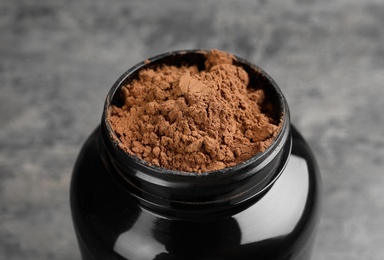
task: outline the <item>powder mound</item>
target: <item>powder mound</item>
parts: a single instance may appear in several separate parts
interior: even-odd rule
[[[249,78],[247,72],[239,66],[233,65],[234,57],[224,52],[216,50],[212,50],[206,54],[205,70],[201,71],[195,66],[185,66],[179,67],[164,65],[154,68],[144,69],[139,72],[139,77],[121,90],[124,98],[124,103],[122,107],[112,106],[109,118],[111,125],[121,142],[121,148],[130,154],[136,156],[150,164],[174,170],[198,173],[221,169],[238,164],[263,151],[271,144],[280,127],[279,123],[262,112],[265,98],[264,90],[249,88]]]

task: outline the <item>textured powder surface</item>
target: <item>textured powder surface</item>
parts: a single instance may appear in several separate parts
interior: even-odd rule
[[[280,128],[279,124],[262,112],[264,97],[264,90],[247,88],[249,81],[248,74],[240,67],[232,64],[234,57],[224,52],[212,50],[206,54],[205,70],[199,71],[197,67],[193,66],[188,67],[160,66],[154,69],[147,69],[140,71],[138,79],[132,81],[129,85],[122,87],[125,104],[121,107],[112,106],[109,119],[114,130],[121,142],[121,146],[127,153],[137,156],[150,164],[174,170],[190,172],[203,172],[221,169],[238,164],[263,151],[270,145]]]

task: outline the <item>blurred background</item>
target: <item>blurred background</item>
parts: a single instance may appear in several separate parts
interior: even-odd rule
[[[302,133],[312,148],[322,172],[324,195],[323,209],[313,259],[318,260],[365,260],[384,260],[384,102],[384,2],[380,0],[337,0],[331,1],[307,0],[270,1],[240,0],[184,1],[162,0],[157,1],[89,0],[42,0],[28,1],[0,0],[0,259],[80,259],[70,215],[69,200],[69,184],[73,165],[83,142],[100,121],[104,99],[111,86],[124,71],[142,60],[164,52],[183,49],[220,49],[244,58],[260,66],[272,76],[285,94],[291,110],[292,121]]]

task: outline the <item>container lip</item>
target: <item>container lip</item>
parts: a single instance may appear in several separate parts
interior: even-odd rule
[[[112,166],[112,171],[120,184],[143,203],[166,209],[171,204],[175,207],[188,207],[188,212],[193,212],[193,208],[211,204],[220,205],[227,205],[223,208],[241,204],[261,194],[272,186],[282,172],[287,162],[291,149],[290,118],[288,105],[280,89],[271,77],[259,67],[241,58],[234,55],[237,65],[254,72],[272,87],[269,91],[280,105],[279,115],[281,126],[271,145],[264,151],[257,154],[245,161],[233,166],[218,170],[200,173],[194,172],[183,172],[151,165],[135,156],[126,153],[121,147],[121,143],[111,126],[108,118],[111,106],[121,86],[127,83],[141,69],[147,67],[149,63],[156,65],[173,56],[182,55],[199,55],[203,58],[209,51],[207,50],[181,50],[158,55],[139,63],[126,71],[115,83],[110,90],[106,98],[101,124],[101,140]]]
[[[263,151],[256,154],[242,163],[218,170],[209,171],[200,173],[194,172],[187,172],[174,170],[152,165],[136,157],[125,152],[121,147],[122,144],[112,128],[112,127],[108,119],[109,110],[113,102],[113,99],[124,83],[131,75],[150,64],[161,61],[163,58],[176,55],[192,54],[194,53],[206,55],[210,50],[196,49],[190,50],[181,50],[169,52],[157,55],[138,63],[126,71],[114,84],[108,93],[105,101],[102,120],[114,145],[126,155],[127,159],[135,161],[143,167],[155,174],[189,177],[194,177],[205,178],[203,177],[213,178],[218,175],[221,177],[225,174],[235,172],[254,163],[262,161],[276,150],[276,145],[283,136],[283,132],[289,123],[290,119],[288,105],[282,92],[274,80],[261,68],[238,56],[234,55],[238,65],[243,65],[248,66],[267,79],[274,88],[278,97],[281,106],[280,119],[282,123],[278,133],[274,139],[272,144]]]

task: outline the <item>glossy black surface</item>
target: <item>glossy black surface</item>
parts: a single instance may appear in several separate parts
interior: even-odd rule
[[[109,123],[110,105],[121,105],[120,88],[137,77],[138,72],[143,68],[167,64],[179,66],[183,64],[196,65],[201,69],[204,65],[205,56],[202,50],[192,50],[167,53],[152,58],[129,69],[112,87],[106,99],[101,125],[90,137],[83,147],[74,169],[71,187],[71,203],[74,224],[84,259],[270,259],[309,259],[318,219],[320,201],[319,190],[319,174],[313,157],[308,147],[303,139],[290,123],[289,109],[284,97],[276,83],[260,68],[238,57],[236,63],[247,71],[250,78],[249,88],[263,88],[265,95],[264,102],[273,104],[273,110],[263,111],[282,124],[270,147],[237,165],[220,170],[200,174],[175,171],[149,165],[121,149],[119,140]]]
[[[291,127],[292,151],[287,166],[273,186],[241,209],[227,209],[225,216],[214,218],[201,218],[191,219],[159,214],[130,194],[125,187],[118,184],[116,179],[106,167],[108,160],[100,150],[100,128],[96,130],[85,143],[76,163],[71,184],[71,205],[74,224],[82,253],[84,259],[309,259],[318,219],[320,206],[320,178],[315,161],[306,143],[297,131]],[[215,210],[208,207],[203,210]],[[173,208],[171,203],[168,207]]]
[[[235,64],[243,67],[248,73],[250,80],[248,87],[257,89],[262,88],[265,93],[265,103],[273,103],[273,110],[263,111],[281,122],[281,127],[271,145],[264,151],[237,165],[220,170],[200,174],[175,171],[150,165],[126,153],[120,146],[120,141],[111,127],[108,119],[111,104],[118,106],[122,103],[120,91],[121,87],[136,78],[140,69],[166,64],[179,66],[183,64],[196,65],[200,68],[204,67],[205,51],[193,50],[167,53],[150,59],[133,67],[117,80],[107,96],[100,127],[93,133],[84,146],[79,156],[73,173],[71,191],[71,201],[73,220],[84,259],[303,259],[309,259],[318,217],[320,201],[319,190],[319,176],[314,159],[307,145],[290,123],[289,109],[285,99],[276,83],[260,68],[238,57]]]

